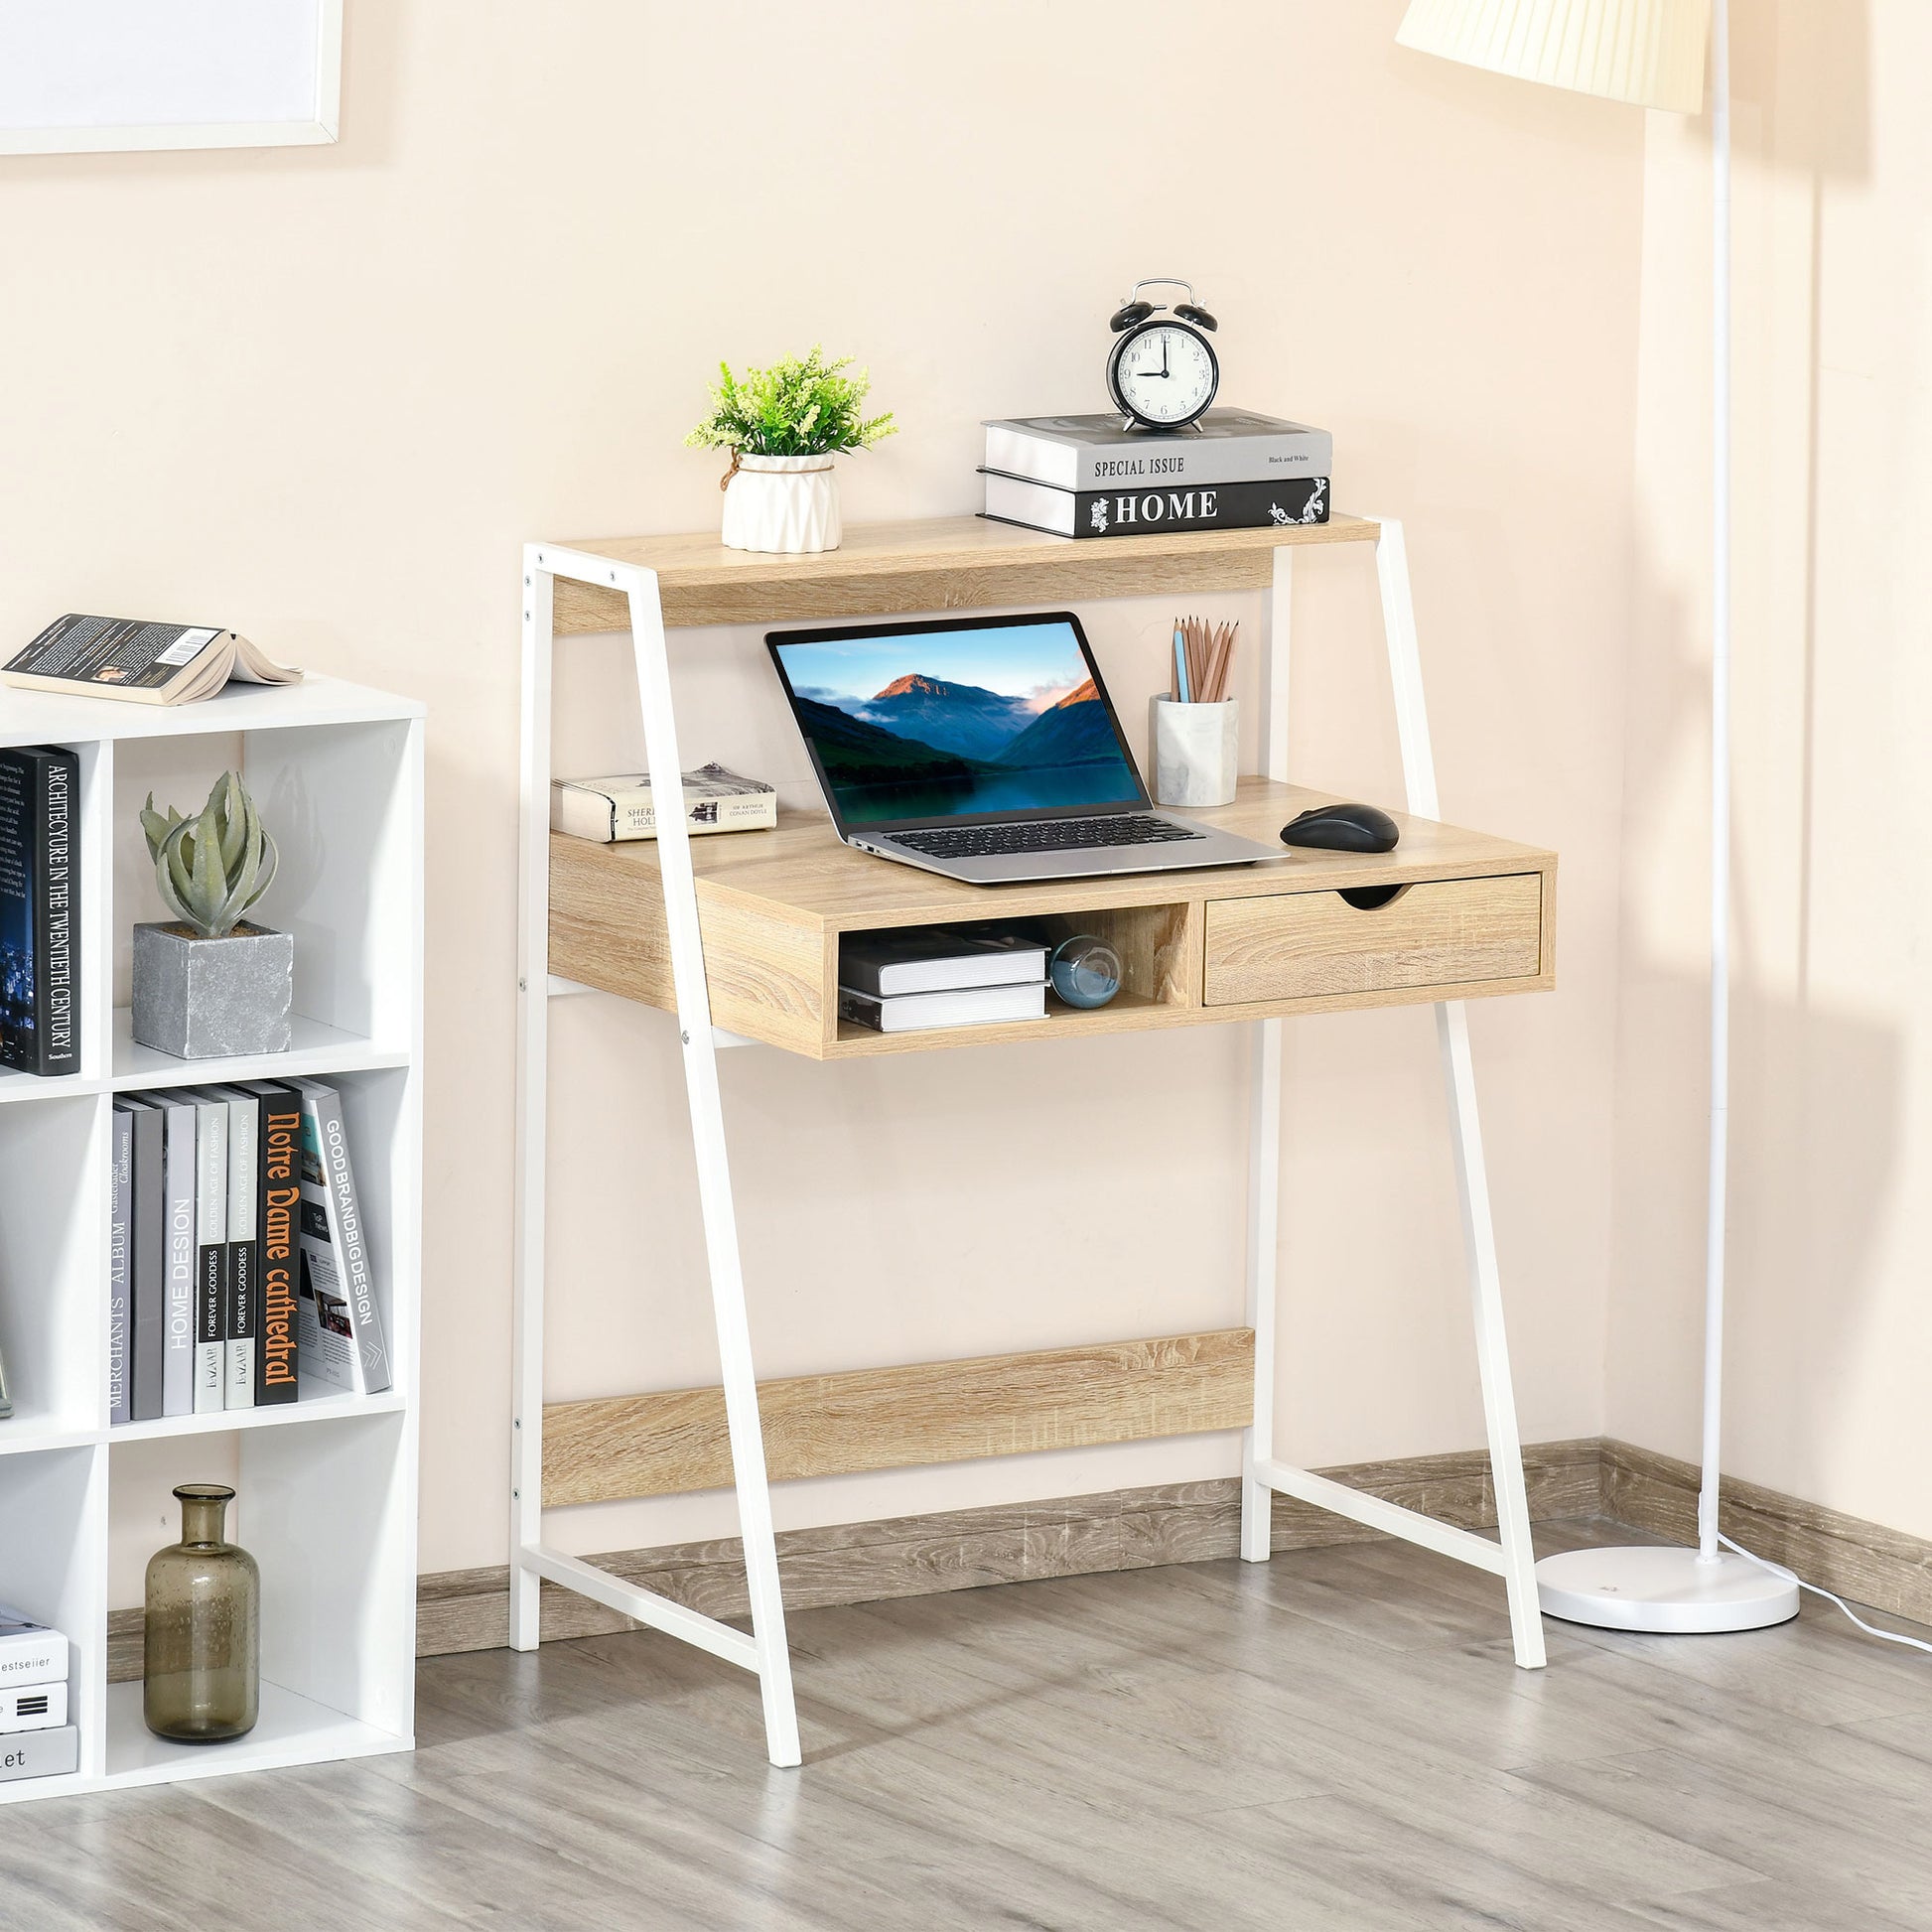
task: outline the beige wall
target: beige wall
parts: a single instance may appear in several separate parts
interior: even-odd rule
[[[1736,220],[1736,1006],[1726,1467],[1737,1474],[1922,1535],[1932,1534],[1923,1380],[1932,1327],[1924,1259],[1932,1224],[1923,1101],[1932,1077],[1932,1040],[1922,1020],[1929,931],[1915,878],[1932,807],[1923,743],[1929,688],[1925,617],[1932,576],[1923,534],[1932,518],[1932,244],[1927,190],[1932,158],[1922,79],[1932,62],[1932,13],[1917,0],[1780,0],[1739,11]],[[1608,1419],[1614,1433],[1659,1449],[1696,1453],[1702,1242],[1708,635],[1708,130],[1657,116],[1648,127],[1637,449],[1639,597],[1624,710],[1629,723]]]
[[[759,359],[815,340],[862,354],[905,433],[845,470],[852,517],[970,509],[980,417],[1098,403],[1105,314],[1134,275],[1178,266],[1220,314],[1228,398],[1333,426],[1342,505],[1407,518],[1448,815],[1562,850],[1562,991],[1474,1012],[1524,1428],[1535,1439],[1601,1427],[1644,131],[1640,116],[1453,70],[1392,48],[1401,0],[1315,4],[643,5],[598,0],[547,8],[350,0],[343,144],[324,151],[14,160],[0,174],[7,266],[0,637],[72,608],[219,617],[284,656],[430,700],[429,1214],[422,1561],[431,1570],[501,1560],[505,1534],[517,544],[530,536],[708,527],[718,515],[717,462],[679,447],[715,358]],[[760,1362],[771,1373],[1230,1323],[1239,1316],[1245,1060],[1233,1033],[977,1051],[835,1069],[749,1053],[725,1064]],[[1481,1438],[1431,1022],[1415,1011],[1305,1023],[1291,1044],[1282,1449],[1313,1462],[1471,1446]],[[552,1395],[581,1395],[700,1379],[713,1372],[677,1074],[662,1018],[584,1000],[558,1011]],[[1296,586],[1296,775],[1387,799],[1398,774],[1366,560],[1312,558]],[[822,1520],[1232,1470],[1226,1437],[803,1486],[779,1497],[780,1521]],[[745,631],[680,640],[689,748],[799,784],[805,766]],[[634,759],[638,733],[615,646],[572,647],[565,761]],[[575,1512],[558,1537],[586,1550],[726,1528],[722,1498]],[[1096,646],[1129,714],[1153,682],[1168,607],[1090,610]]]

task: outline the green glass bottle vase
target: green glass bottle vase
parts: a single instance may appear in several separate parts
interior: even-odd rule
[[[144,1721],[157,1736],[188,1742],[214,1742],[239,1737],[257,1722],[259,1698],[259,1572],[252,1556],[224,1540],[224,1513],[235,1491],[218,1484],[189,1483],[173,1490],[182,1507],[182,1541],[155,1554],[146,1570]]]

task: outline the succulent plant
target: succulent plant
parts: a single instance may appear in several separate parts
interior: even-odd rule
[[[215,782],[201,813],[187,818],[170,805],[165,819],[155,809],[151,792],[140,818],[154,864],[160,896],[171,912],[205,939],[228,936],[273,881],[279,861],[275,844],[263,828],[254,802],[236,771],[227,771]]]

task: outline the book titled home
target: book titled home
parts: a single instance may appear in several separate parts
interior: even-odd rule
[[[391,1387],[391,1373],[365,1227],[351,1163],[341,1098],[336,1089],[313,1079],[293,1080],[302,1097],[301,1205],[298,1242],[301,1270],[298,1297],[298,1342],[302,1372],[355,1394],[375,1394]]]
[[[649,773],[552,781],[551,829],[571,836],[608,843],[656,838],[657,810]],[[739,775],[714,762],[683,773],[682,800],[685,819],[692,835],[770,828],[776,824],[776,789],[770,784]]]
[[[1215,484],[1173,483],[1077,491],[988,472],[984,475],[986,517],[1073,538],[1129,537],[1166,531],[1281,527],[1326,523],[1328,519],[1328,479],[1324,476]]]
[[[79,1069],[80,1041],[78,989],[80,865],[78,763],[74,753],[60,747],[0,748],[0,1064],[38,1075],[71,1074]]]
[[[994,420],[985,423],[984,470],[1076,491],[1173,484],[1205,484],[1332,476],[1332,438],[1326,430],[1232,407],[1208,409],[1189,429],[1169,433],[1123,429],[1119,414],[1082,414]]]
[[[129,1216],[130,1308],[129,1421],[147,1421],[163,1417],[168,1289],[167,1230],[168,1211],[164,1145],[165,1112],[153,1102],[141,1096],[119,1096],[113,1106],[129,1123],[132,1153],[132,1187]]]
[[[260,1265],[260,1288],[254,1374],[255,1402],[258,1407],[292,1402],[299,1398],[299,1312],[302,1095],[281,1083],[253,1081],[240,1088],[258,1100],[256,1186]]]

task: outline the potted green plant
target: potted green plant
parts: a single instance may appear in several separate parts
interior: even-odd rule
[[[155,810],[152,793],[140,815],[161,897],[174,919],[134,926],[132,1031],[137,1041],[183,1058],[275,1052],[289,1048],[294,936],[246,922],[244,915],[266,892],[277,871],[278,853],[239,774],[228,770],[216,781],[201,813],[186,818],[171,806],[165,819]]]
[[[897,428],[890,413],[867,420],[861,410],[870,385],[866,370],[847,376],[853,357],[829,360],[817,345],[807,355],[786,357],[763,369],[748,369],[741,377],[722,361],[710,412],[685,439],[690,446],[730,449],[733,461],[721,484],[725,494],[722,539],[726,546],[759,551],[800,553],[837,549],[842,532],[834,460],[839,454],[867,449]]]

